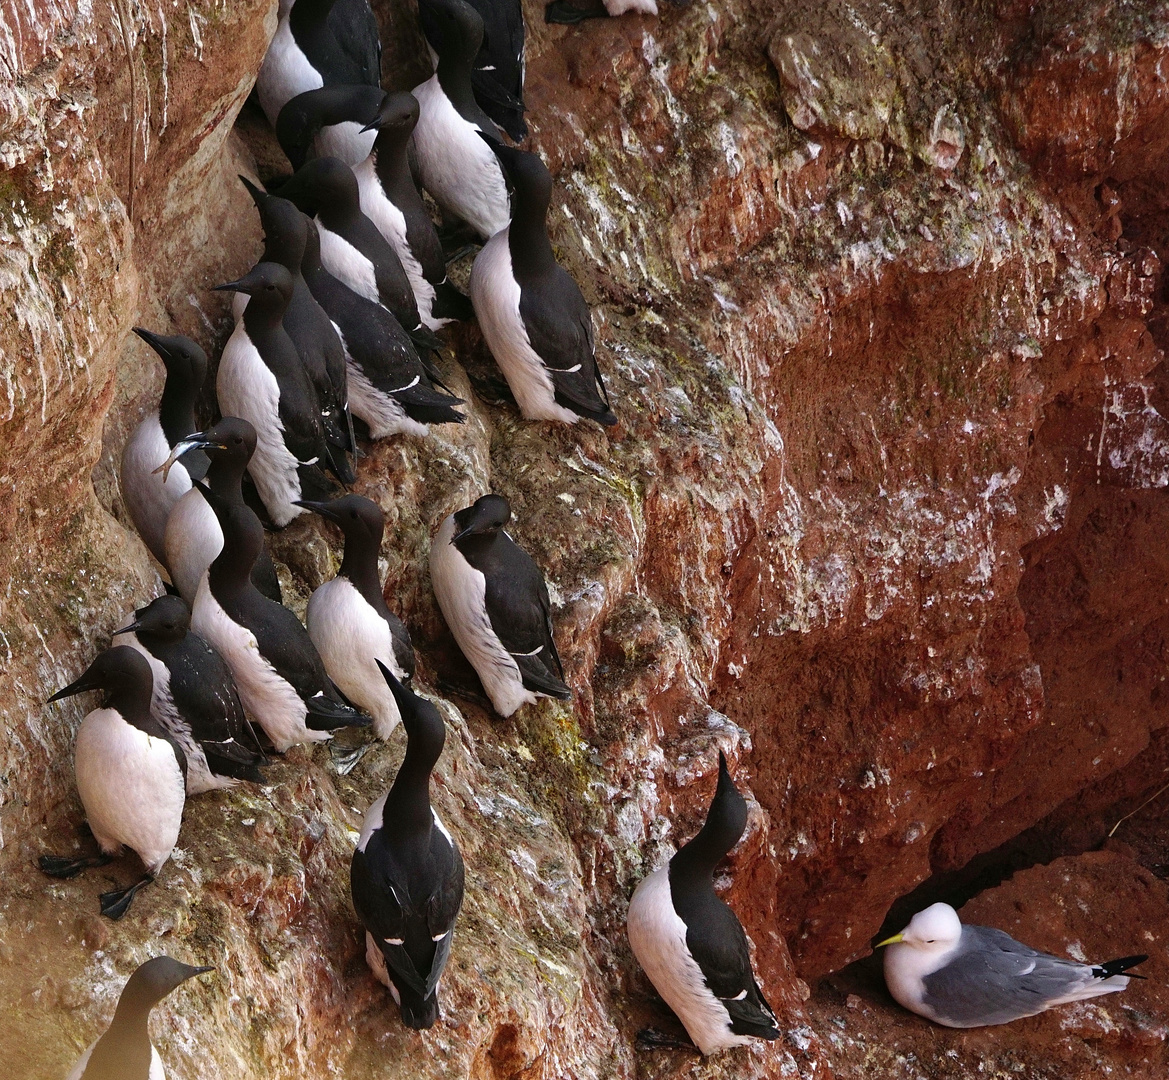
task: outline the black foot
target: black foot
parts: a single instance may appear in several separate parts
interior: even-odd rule
[[[147,874],[141,879],[126,889],[107,892],[99,895],[101,914],[106,916],[112,920],[118,920],[126,914],[135,895],[141,888],[154,880],[152,875]]]
[[[360,737],[359,728],[352,737],[348,737],[341,733],[334,737],[329,744],[329,755],[334,767],[339,775],[348,775],[358,763],[373,746],[373,740]]]
[[[698,1053],[698,1048],[688,1039],[669,1035],[654,1028],[644,1028],[637,1033],[635,1044],[638,1050],[646,1051],[661,1050],[683,1050]]]
[[[602,3],[586,8],[578,7],[566,0],[556,0],[545,7],[545,23],[574,25],[587,19],[594,18],[608,17],[608,12]]]
[[[68,879],[76,876],[85,870],[90,868],[103,866],[112,861],[113,857],[104,855],[93,856],[74,859],[53,855],[43,855],[38,860],[39,868],[48,876],[63,879]]]
[[[517,404],[509,385],[505,380],[492,376],[476,376],[468,373],[468,378],[475,393],[482,399],[491,405]]]
[[[478,234],[471,226],[463,222],[444,222],[437,230],[444,255],[444,259],[448,264],[462,257],[470,251],[481,246]]]

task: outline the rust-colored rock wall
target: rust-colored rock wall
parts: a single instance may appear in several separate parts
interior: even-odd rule
[[[155,1038],[174,1077],[714,1077],[967,1075],[984,1059],[1018,1074],[1087,1077],[1108,1064],[1159,1077],[1169,1003],[1145,987],[1114,1038],[1096,1016],[955,1037],[899,1012],[865,964],[816,983],[866,954],[891,905],[920,883],[1018,843],[1018,862],[1064,856],[974,900],[969,915],[1007,920],[1018,896],[1030,919],[1004,926],[1046,947],[1132,953],[1123,912],[1143,926],[1167,916],[1155,817],[1134,818],[1122,850],[1080,855],[1163,782],[1166,424],[1166,169],[1169,147],[1165,4],[737,1],[552,28],[528,2],[531,139],[557,177],[552,240],[593,304],[602,364],[622,422],[613,432],[533,423],[474,397],[466,373],[490,369],[475,328],[452,329],[443,373],[469,403],[464,426],[370,446],[355,486],[387,511],[387,595],[419,645],[422,684],[440,699],[451,733],[436,781],[436,804],[465,851],[469,888],[443,993],[444,1023],[422,1036],[405,1030],[366,966],[347,891],[347,863],[362,810],[388,785],[403,749],[397,739],[339,778],[325,749],[292,751],[263,787],[192,799],[174,862],[117,925],[96,917],[97,877],[50,883],[33,866],[40,851],[80,843],[69,746],[82,709],[41,705],[159,584],[146,552],[126,528],[115,475],[121,444],[160,384],[160,372],[129,326],[175,327],[217,351],[228,321],[207,287],[239,273],[259,251],[258,227],[235,172],[271,176],[281,163],[246,97],[276,18],[274,2],[148,6],[116,0],[71,9],[38,1],[0,13],[0,162],[0,285],[11,317],[0,329],[0,647],[0,1004],[16,1021],[0,1040],[19,1077],[61,1075],[109,1016],[122,979],[142,959],[163,949],[219,968],[160,1009]],[[751,933],[764,990],[781,1015],[784,1039],[703,1063],[682,1053],[637,1054],[633,1033],[663,1020],[623,938],[632,887],[700,823],[722,747],[752,803],[748,833],[729,861],[729,898]],[[490,487],[513,501],[516,536],[547,571],[574,708],[545,702],[504,723],[456,692],[471,676],[437,613],[426,570],[427,539],[443,516]],[[320,523],[300,520],[270,541],[294,607],[337,566],[338,538]],[[426,70],[408,3],[381,3],[387,85],[408,86]],[[1045,920],[1051,898],[1103,913]]]

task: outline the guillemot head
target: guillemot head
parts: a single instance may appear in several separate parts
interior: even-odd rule
[[[140,327],[134,327],[133,332],[150,346],[162,360],[166,369],[168,384],[194,397],[199,393],[205,380],[208,364],[207,354],[194,341],[183,335],[163,336]]]
[[[311,217],[330,210],[347,211],[359,207],[359,194],[357,180],[350,166],[337,157],[320,157],[307,162],[280,188],[281,196],[290,200],[301,210]]]
[[[213,287],[213,291],[227,291],[242,292],[250,296],[249,310],[283,312],[292,298],[294,284],[292,276],[284,266],[275,262],[260,262],[247,274],[238,280]]]
[[[300,270],[307,238],[303,215],[289,199],[264,192],[241,174],[240,178],[251,195],[259,213],[265,243],[264,260],[281,264],[293,272]]]
[[[441,60],[448,59],[460,60],[470,65],[475,59],[482,44],[484,29],[482,18],[474,8],[463,0],[419,0],[420,21],[426,38]]]
[[[180,596],[165,594],[154,600],[148,605],[135,611],[135,618],[131,623],[119,630],[115,631],[114,636],[125,633],[134,633],[151,637],[163,643],[174,643],[182,640],[189,630],[191,613],[186,603]]]
[[[450,542],[454,543],[468,536],[489,534],[497,532],[507,524],[511,516],[510,505],[504,497],[494,494],[487,494],[478,499],[472,506],[456,512],[454,516],[456,531]]]
[[[372,130],[395,133],[404,139],[411,134],[419,119],[420,107],[416,98],[410,92],[394,92],[386,95],[372,121],[362,128],[363,133]]]
[[[195,976],[215,970],[212,966],[191,966],[164,955],[146,961],[133,973],[123,989],[117,1011],[122,1012],[129,1010],[146,1012],[184,982]]]
[[[103,650],[80,677],[48,698],[49,703],[92,690],[104,691],[106,705],[113,698],[122,694],[145,691],[147,701],[153,688],[153,678],[149,662],[136,650],[127,646],[119,646]]]
[[[347,542],[351,539],[367,541],[372,544],[375,551],[379,548],[384,530],[384,516],[380,508],[372,500],[356,494],[350,494],[327,502],[294,501],[294,505],[302,507],[338,525],[344,534]]]
[[[234,417],[224,417],[202,432],[193,433],[175,446],[169,458],[153,472],[163,472],[164,479],[175,460],[194,448],[205,450],[212,460],[237,463],[241,469],[249,462],[256,447],[257,436],[254,428],[248,421]]]
[[[442,751],[445,741],[445,725],[437,708],[433,703],[404,686],[380,660],[375,660],[395,699],[409,740],[408,753],[413,752],[432,761],[436,761]]]
[[[927,954],[945,954],[957,944],[962,934],[962,924],[954,908],[947,904],[938,902],[915,914],[903,931],[878,943],[877,947],[893,945],[904,945]]]
[[[550,201],[552,190],[552,177],[544,163],[537,154],[508,146],[484,134],[480,133],[499,161],[506,180],[518,200],[524,203],[547,207]]]
[[[282,107],[275,123],[275,131],[279,142],[295,171],[300,169],[309,158],[316,137],[323,127],[349,122],[367,125],[363,130],[368,130],[384,95],[380,88],[362,84],[346,84],[321,87],[295,96]]]

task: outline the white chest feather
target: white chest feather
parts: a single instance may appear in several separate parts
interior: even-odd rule
[[[142,421],[133,432],[124,449],[121,464],[121,484],[124,501],[137,530],[153,555],[165,565],[164,535],[167,518],[172,508],[191,487],[190,477],[180,462],[169,470],[168,478],[164,481],[161,473],[155,474],[154,469],[163,464],[170,454],[170,447],[157,416],[153,414]]]
[[[75,749],[75,769],[78,790],[92,831],[104,851],[113,853],[125,845],[137,852],[149,871],[156,874],[169,857],[178,837],[185,797],[183,776],[172,746],[164,739],[152,737],[129,723],[114,709],[97,709],[87,715],[79,729]]]
[[[185,754],[187,765],[186,794],[190,796],[210,790],[234,786],[238,781],[228,777],[217,777],[211,773],[203,748],[194,737],[190,726],[177,709],[170,687],[170,673],[166,666],[139,642],[136,634],[117,635],[111,642],[112,646],[124,645],[133,648],[146,658],[151,667],[153,678],[151,712],[156,721],[172,735]]]
[[[481,250],[474,261],[470,282],[470,296],[483,335],[493,356],[503,372],[524,416],[530,419],[542,419],[573,423],[579,419],[578,415],[556,403],[552,379],[542,359],[531,346],[520,312],[521,289],[513,274],[509,245],[509,230],[496,234]]]
[[[320,238],[321,260],[327,271],[355,292],[376,303],[381,303],[374,266],[370,260],[344,238],[323,226],[318,219],[317,224]]]
[[[342,341],[346,357],[350,411],[370,427],[371,438],[378,439],[401,433],[425,437],[428,433],[427,426],[412,419],[392,395],[375,387],[360,366],[353,360],[339,326],[337,332]]]
[[[408,242],[405,218],[400,209],[387,198],[376,173],[374,158],[371,156],[354,169],[358,182],[362,210],[374,223],[384,238],[391,244],[401,261],[410,283],[423,322],[431,329],[437,329],[449,320],[433,321],[431,312],[435,296],[434,286],[425,278],[423,271]]]
[[[958,943],[944,952],[934,953],[904,943],[896,943],[885,948],[883,966],[887,987],[896,1001],[910,1011],[929,1016],[933,1011],[923,1004],[925,977],[944,966],[959,947]]]
[[[305,725],[306,706],[294,689],[261,654],[254,633],[231,619],[216,600],[205,577],[199,587],[192,613],[192,629],[210,643],[229,665],[242,703],[249,714],[260,724],[279,753],[301,743],[328,740],[329,733],[309,730]]]
[[[236,416],[246,420],[257,430],[257,445],[248,468],[266,508],[274,523],[280,528],[305,511],[291,504],[301,496],[297,460],[285,444],[283,436],[284,427],[279,414],[280,388],[275,376],[265,363],[240,322],[236,326],[222,354],[217,377],[217,394],[221,412],[225,416]]]
[[[188,605],[193,604],[200,580],[223,547],[222,531],[215,514],[200,491],[193,489],[181,498],[168,517],[164,543],[166,562],[172,582]]]
[[[161,1059],[156,1048],[151,1044],[151,1061],[147,1080],[167,1080]],[[86,1050],[65,1080],[81,1080],[82,1076],[97,1043],[97,1039]]]
[[[323,78],[311,65],[296,42],[290,29],[288,16],[279,19],[276,32],[266,54],[257,78],[256,87],[261,106],[270,123],[274,125],[281,108],[292,98],[300,94],[323,86]]]
[[[686,925],[676,913],[671,897],[667,865],[653,872],[638,885],[630,904],[627,923],[628,937],[635,956],[657,991],[682,1022],[691,1038],[705,1055],[726,1047],[749,1044],[750,1038],[731,1032],[729,1013],[706,984],[700,968],[686,945]]]
[[[370,154],[377,136],[377,131],[361,132],[362,124],[347,121],[342,123],[323,127],[318,133],[314,141],[313,150],[315,157],[336,157],[341,159],[352,168],[359,166]]]
[[[498,160],[479,134],[478,127],[463,119],[445,95],[436,76],[413,89],[420,106],[420,117],[413,134],[421,183],[442,208],[468,222],[486,239],[506,227],[511,217],[506,186]]]
[[[607,12],[610,16],[615,17],[630,12],[641,14],[657,16],[658,12],[656,0],[603,0]]]
[[[475,669],[497,712],[504,717],[510,716],[522,705],[535,702],[538,696],[525,688],[516,662],[507,651],[492,628],[486,606],[486,582],[483,574],[472,567],[450,541],[455,531],[454,515],[446,518],[432,542],[429,559],[433,588],[445,620],[465,656]]]
[[[380,659],[400,680],[403,674],[394,656],[392,637],[388,623],[362,596],[347,578],[338,577],[319,587],[310,598],[306,614],[308,633],[322,658],[328,675],[348,699],[373,717],[375,733],[383,740],[387,739],[400,721],[400,713],[392,693],[375,662]]]

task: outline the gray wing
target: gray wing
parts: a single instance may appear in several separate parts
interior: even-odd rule
[[[970,1027],[997,1024],[1036,1014],[1070,997],[1095,982],[1091,966],[1037,951],[992,928],[964,926],[960,951],[946,966],[923,978],[923,1004],[933,1011],[938,1019],[955,1027]]]

